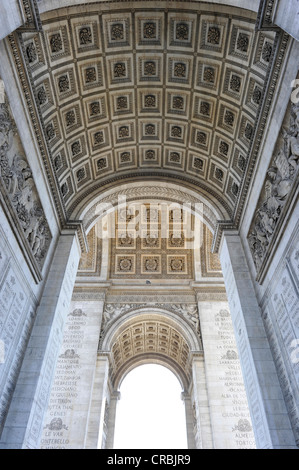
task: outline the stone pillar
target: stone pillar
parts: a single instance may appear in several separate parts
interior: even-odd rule
[[[104,423],[105,407],[107,399],[108,387],[109,357],[104,354],[98,354],[94,381],[93,386],[92,398],[91,402],[85,447],[85,449],[98,449],[102,447],[103,429]]]
[[[113,449],[114,445],[115,426],[116,420],[116,412],[118,400],[120,399],[120,392],[118,391],[113,391],[110,396],[109,407],[108,419],[107,426],[107,433],[105,449]]]
[[[42,449],[80,449],[84,448],[94,379],[94,373],[96,366],[98,344],[105,294],[99,290],[96,292],[74,292],[70,307],[56,368],[55,376],[49,402],[48,410],[45,417],[41,446]],[[60,420],[59,433],[57,427],[58,419]]]
[[[241,369],[227,300],[224,293],[217,293],[211,294],[197,293],[199,313],[204,353],[204,369],[206,377],[206,385],[213,439],[213,449],[234,449],[255,448],[255,442]]]
[[[60,236],[45,286],[44,292],[38,308],[35,322],[28,345],[3,432],[0,447],[4,448],[28,448],[33,449],[38,448],[42,433],[44,417],[47,409],[50,392],[54,376],[56,363],[63,335],[63,331],[70,303],[81,251],[75,232],[70,230],[65,232]]]
[[[258,448],[268,449],[279,448],[295,448],[295,441],[279,382],[266,334],[261,314],[242,245],[239,235],[235,232],[226,231],[223,235],[220,257],[228,298],[240,359],[256,441]]]
[[[193,379],[194,408],[193,412],[196,423],[196,433],[195,438],[197,442],[197,448],[208,449],[214,449],[212,430],[211,426],[210,411],[207,388],[204,360],[204,355],[193,357],[192,373]]]
[[[195,449],[197,448],[194,434],[194,429],[195,425],[194,420],[194,414],[192,405],[192,401],[189,393],[185,392],[182,393],[182,398],[184,402],[185,406],[186,428],[187,437],[188,449]]]

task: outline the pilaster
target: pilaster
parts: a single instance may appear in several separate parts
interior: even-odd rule
[[[109,359],[106,354],[98,354],[97,359],[95,375],[93,386],[91,405],[90,408],[88,425],[87,430],[87,435],[85,445],[85,449],[98,449],[102,447],[103,432],[105,417],[105,413],[107,401],[108,385]]]
[[[197,381],[206,376],[206,392],[211,424],[213,443],[213,449],[233,449],[256,448],[255,440],[249,410],[236,343],[232,322],[227,300],[224,294],[218,294],[218,301],[212,295],[209,299],[198,292],[198,306],[202,337],[204,356],[204,364],[197,364]],[[201,388],[197,384],[198,391]]]
[[[113,449],[114,443],[115,428],[116,420],[116,413],[118,400],[120,399],[120,392],[118,391],[113,391],[110,395],[109,406],[107,425],[107,432],[105,448],[108,449]]]
[[[224,232],[221,249],[220,256],[228,298],[240,359],[255,436],[258,448],[270,449],[277,448],[291,448],[295,447],[294,437],[279,382],[266,334],[259,306],[256,297],[253,283],[251,279],[240,238],[236,232]]]
[[[55,441],[55,448],[64,449],[79,449],[84,448],[88,425],[88,418],[90,410],[97,357],[98,342],[105,295],[100,289],[96,292],[74,292],[65,327],[62,344],[60,350],[55,373],[55,377],[51,391],[49,405],[47,410],[41,444],[41,448],[50,449]],[[57,439],[57,425],[58,419],[60,424],[59,439]]]
[[[186,392],[182,392],[182,399],[184,402],[185,406],[186,428],[187,437],[188,449],[195,449],[197,448],[195,439],[194,430],[194,419],[195,421],[192,403],[192,400],[190,394]]]
[[[197,448],[208,449],[212,449],[214,448],[211,424],[210,409],[207,388],[205,368],[204,359],[204,355],[196,355],[193,359],[192,371],[193,381],[193,393],[194,397],[193,412],[194,419],[196,422],[194,429],[196,430],[195,437]]]
[[[5,448],[38,448],[42,433],[44,417],[47,409],[50,392],[54,377],[56,363],[63,334],[64,326],[69,307],[80,255],[80,248],[74,231],[66,231],[60,236],[42,297],[38,308],[35,322],[26,352],[2,436],[0,447]]]

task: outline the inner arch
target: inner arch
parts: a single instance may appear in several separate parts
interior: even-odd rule
[[[101,351],[110,352],[110,375],[114,390],[118,389],[127,373],[138,365],[153,363],[166,365],[178,378],[184,390],[188,390],[192,373],[191,368],[192,352],[202,350],[198,334],[186,320],[177,316],[173,313],[155,309],[146,309],[126,314],[125,322],[121,316],[103,333],[104,337],[101,347]]]

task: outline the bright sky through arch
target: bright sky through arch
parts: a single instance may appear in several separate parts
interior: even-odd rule
[[[172,372],[165,367],[159,365],[150,364],[136,367],[125,378],[120,388],[121,396],[117,406],[114,449],[187,449],[185,410],[184,403],[181,398],[182,389],[178,380]]]

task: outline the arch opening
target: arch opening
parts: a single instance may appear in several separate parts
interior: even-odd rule
[[[183,449],[187,447],[186,422],[184,404],[181,398],[182,387],[178,379],[166,364],[155,364],[150,361],[150,363],[135,367],[126,374],[120,386],[120,399],[117,404],[115,431],[114,448],[121,449]]]
[[[187,422],[187,418],[190,414],[190,386],[192,382],[192,366],[194,353],[202,355],[202,346],[199,334],[187,319],[175,312],[159,308],[144,308],[140,307],[131,311],[126,311],[108,322],[107,328],[103,330],[103,337],[99,344],[99,355],[108,357],[109,367],[109,395],[105,406],[107,414],[104,420],[104,439],[101,444],[103,448],[193,448],[193,442]],[[168,378],[155,372],[151,375],[147,374],[142,378],[135,380],[135,385],[128,394],[128,400],[119,400],[123,395],[123,386],[134,371],[150,365],[168,372]],[[122,424],[117,426],[117,408],[121,409],[120,413]],[[126,428],[126,422],[133,426],[132,432]],[[157,430],[164,429],[162,435],[158,435]],[[145,396],[154,387],[152,395]],[[144,387],[143,391],[137,391],[139,386]],[[133,411],[136,421],[134,425],[132,415]],[[170,437],[176,428],[172,442]],[[129,401],[137,393],[136,399]],[[138,432],[136,437],[135,431],[141,428]]]
[[[184,391],[188,390],[192,374],[191,369],[193,351],[201,352],[202,348],[200,338],[186,318],[182,318],[175,313],[161,309],[144,309],[140,308],[131,312],[125,311],[125,321],[122,315],[111,323],[104,332],[104,337],[100,344],[101,351],[109,351],[110,359],[110,376],[114,390],[119,387],[127,374],[137,366],[151,362],[166,365],[177,377]]]

